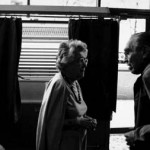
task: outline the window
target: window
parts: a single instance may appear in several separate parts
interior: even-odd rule
[[[33,5],[38,5],[36,4],[41,5],[55,5],[59,6],[57,5],[62,6],[88,6],[93,7],[91,6],[96,6],[96,1],[98,0],[85,0],[87,1],[83,0],[43,0],[45,1],[37,0],[30,0],[30,4]]]
[[[22,48],[20,60],[19,65],[19,75],[27,80],[39,80],[48,81],[57,71],[55,64],[59,44],[63,41],[68,39],[68,24],[63,24],[41,23],[23,23],[23,35]],[[117,104],[117,108],[116,113],[113,113],[113,119],[111,122],[111,128],[120,128],[133,127],[134,125],[133,99],[133,84],[137,77],[137,76],[130,73],[126,64],[124,61],[124,55],[123,50],[130,35],[136,32],[145,31],[145,19],[128,19],[120,21],[119,54],[119,62],[118,81]],[[128,114],[126,111],[128,108]]]
[[[140,9],[149,9],[149,0],[131,0],[133,1],[129,0],[112,0],[114,1],[110,0],[101,0],[101,7],[105,7],[120,8],[125,8]]]
[[[49,80],[49,78],[53,76],[57,71],[55,66],[56,58],[57,53],[59,44],[64,40],[68,40],[68,29],[66,24],[43,24],[39,23],[35,24],[31,23],[25,23],[24,22],[23,27],[22,47],[19,65],[19,75],[25,79],[36,80],[40,79],[41,80]]]
[[[124,128],[133,127],[134,125],[134,112],[133,93],[133,85],[135,81],[138,76],[134,75],[129,72],[127,64],[124,61],[125,58],[124,53],[124,48],[131,34],[138,32],[145,31],[145,20],[143,19],[126,19],[120,21],[120,26],[119,45],[119,58],[118,69],[119,67],[118,74],[118,80],[117,99],[117,106],[116,111],[113,115],[111,123],[111,128]],[[133,1],[128,0],[124,1],[120,0],[113,0],[115,1],[107,0],[101,0],[101,7],[119,8],[138,9],[149,9],[149,0],[131,0]]]
[[[138,75],[134,75],[129,72],[128,67],[124,60],[125,60],[124,51],[125,46],[130,37],[133,33],[145,31],[145,19],[128,19],[126,20],[121,20],[120,22],[120,26],[119,45],[119,58],[118,69],[119,67],[118,74],[118,80],[117,99],[117,106],[116,113],[113,113],[113,118],[111,122],[111,128],[129,128],[134,126],[134,111],[133,92],[133,85]]]
[[[0,3],[2,5],[26,5],[30,4],[28,5],[40,5],[55,6],[53,5],[58,6],[86,6],[93,7],[91,6],[95,7],[97,3],[97,0],[85,0],[87,1],[81,0],[41,0],[43,1],[39,0],[1,0]]]

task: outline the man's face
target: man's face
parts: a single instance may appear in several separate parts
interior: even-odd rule
[[[125,49],[125,53],[129,68],[129,70],[132,71],[130,72],[134,74],[138,74],[142,73],[143,69],[143,52],[138,50],[137,52],[137,50],[139,47],[137,45],[136,39],[130,39],[130,40],[127,45]]]

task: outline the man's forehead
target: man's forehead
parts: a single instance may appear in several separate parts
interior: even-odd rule
[[[132,48],[138,46],[138,37],[136,36],[134,36],[130,38],[126,45],[126,48]]]

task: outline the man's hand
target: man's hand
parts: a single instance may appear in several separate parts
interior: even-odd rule
[[[127,145],[132,146],[134,146],[135,143],[134,138],[134,130],[129,132],[128,132],[124,134],[126,138],[127,144]]]

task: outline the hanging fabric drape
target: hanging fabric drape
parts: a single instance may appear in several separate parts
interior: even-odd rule
[[[87,70],[86,68],[85,76],[80,82],[82,89],[84,98],[88,106],[88,111],[89,115],[101,120],[109,120],[111,116],[112,111],[116,110],[117,81],[118,65],[118,40],[119,26],[118,22],[111,19],[110,20],[98,19],[81,19],[77,20],[71,19],[69,23],[69,39],[78,39],[83,41],[87,43],[89,52],[88,57],[89,60]]]
[[[22,22],[20,18],[14,19],[16,18],[0,18],[0,139],[4,139],[3,134],[7,134],[4,132],[8,132],[9,126],[10,128],[12,123],[13,124],[17,122],[19,118],[20,114],[21,99],[20,96],[19,85],[17,71],[18,73],[18,67],[21,49],[22,31]]]

